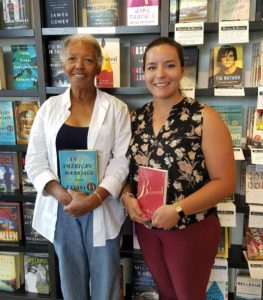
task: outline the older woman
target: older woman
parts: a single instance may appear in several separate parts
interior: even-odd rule
[[[41,107],[35,119],[31,132],[26,159],[26,170],[38,193],[34,212],[33,227],[45,237],[54,243],[55,250],[58,257],[62,291],[65,300],[83,300],[90,299],[99,300],[119,299],[119,232],[125,217],[124,211],[119,202],[118,196],[128,174],[128,160],[125,155],[128,147],[131,135],[129,114],[127,106],[118,99],[96,88],[93,81],[100,72],[102,61],[101,49],[95,38],[85,34],[77,34],[64,39],[64,71],[71,86],[63,94],[49,98]],[[97,150],[99,159],[98,163],[99,185],[95,192],[89,195],[80,192],[64,189],[60,184],[59,172],[58,151],[64,149],[88,149]]]

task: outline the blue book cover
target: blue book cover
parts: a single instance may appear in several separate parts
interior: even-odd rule
[[[20,189],[21,177],[20,178],[19,161],[18,156],[16,152],[0,152],[0,192],[3,193],[10,193],[15,192],[15,191]]]
[[[21,44],[19,45],[11,45],[12,66],[12,70],[13,80],[14,89],[22,90],[26,90],[30,89],[37,90],[38,88],[38,72],[36,54],[36,46],[33,44]]]
[[[0,145],[15,145],[16,143],[15,122],[13,110],[13,105],[11,101],[0,101]]]
[[[59,150],[59,164],[61,184],[64,188],[68,189],[77,190],[89,194],[93,192],[97,188],[98,182],[97,157],[97,152],[94,150]]]

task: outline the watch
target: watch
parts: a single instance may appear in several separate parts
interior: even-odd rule
[[[175,204],[172,205],[176,208],[175,209],[179,216],[181,221],[186,224],[189,223],[189,219],[185,213],[184,212],[181,206],[175,203]]]

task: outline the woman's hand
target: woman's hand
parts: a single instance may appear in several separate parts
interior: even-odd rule
[[[129,215],[131,219],[131,220],[144,224],[147,220],[144,214],[140,208],[139,204],[136,198],[133,197],[126,194],[122,202]]]
[[[174,205],[164,205],[160,207],[154,212],[152,219],[152,225],[157,228],[166,230],[170,229],[175,226],[178,222],[180,218],[175,209],[173,206]]]
[[[71,196],[72,200],[69,204],[64,206],[64,212],[74,217],[82,216],[98,207],[101,203],[99,198],[94,194],[88,195],[82,192],[79,192],[72,190],[69,189],[68,192]]]

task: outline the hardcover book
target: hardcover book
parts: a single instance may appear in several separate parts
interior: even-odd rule
[[[228,298],[228,282],[218,281],[209,281],[208,284],[206,294],[206,300],[227,300]]]
[[[6,89],[6,86],[5,71],[4,58],[3,53],[3,49],[4,48],[0,47],[0,90],[2,89]]]
[[[221,231],[220,240],[218,247],[218,252],[216,256],[219,257],[224,258],[228,258],[229,252],[229,245],[228,241],[229,237],[228,232],[228,228],[226,227],[221,227]]]
[[[249,20],[250,8],[250,2],[252,1],[244,0],[238,0],[234,1],[230,0],[220,0],[219,3],[219,21],[243,20]]]
[[[16,152],[0,152],[0,192],[5,193],[10,193],[20,189],[21,181],[21,180],[18,155]]]
[[[158,25],[159,21],[159,0],[153,0],[149,1],[141,0],[127,0],[127,25],[130,26],[137,26],[154,25]]]
[[[15,120],[13,110],[13,103],[10,101],[0,101],[0,145],[15,145],[16,143],[15,122]]]
[[[180,82],[180,86],[182,89],[187,88],[185,89],[191,88],[195,88],[196,86],[198,70],[198,56],[199,52],[197,47],[195,46],[190,46],[188,47],[184,47],[184,72],[183,77]]]
[[[21,44],[19,45],[11,45],[12,67],[13,83],[14,89],[23,90],[33,89],[34,90],[38,89],[38,72],[36,54],[36,48],[35,44]]]
[[[156,209],[162,205],[166,203],[167,183],[168,170],[157,169],[146,167],[139,166],[138,174],[138,184],[137,199],[139,203],[141,209],[144,213],[147,219],[151,219]]]
[[[27,29],[31,28],[31,24],[30,5],[30,1],[28,0],[2,0],[0,3],[2,6],[3,12],[2,27],[6,29]]]
[[[263,244],[263,228],[251,228],[247,227],[246,230],[247,253],[247,255],[249,260],[263,260],[262,246]]]
[[[153,278],[149,270],[144,261],[138,261],[137,260],[133,262],[133,299],[150,299],[157,300],[159,299],[158,290]]]
[[[255,164],[248,164],[246,167],[246,196],[245,198],[247,203],[262,204],[263,204],[263,171],[257,169]]]
[[[66,189],[70,189],[80,191],[89,194],[93,192],[97,188],[98,184],[97,154],[96,150],[59,150],[59,161],[60,171],[61,185]]]
[[[32,227],[32,223],[34,210],[34,206],[35,204],[31,202],[23,202],[22,206],[23,210],[23,222],[24,228],[23,226],[24,231],[25,241],[28,243],[47,243],[47,239],[46,239],[41,235],[34,229]]]
[[[50,289],[49,288],[49,275],[48,254],[46,253],[30,253],[28,252],[24,254],[24,259],[25,281],[25,290],[28,292],[45,294],[49,294]]]
[[[213,70],[213,87],[241,87],[243,84],[243,45],[239,44],[240,45],[232,44],[230,45],[215,46],[213,49],[213,65],[214,63]]]
[[[20,288],[23,282],[24,282],[23,277],[23,266],[22,268],[23,261],[23,257],[22,253],[16,252],[0,252],[0,290],[4,291],[13,292]]]
[[[118,26],[118,0],[112,0],[108,1],[102,0],[87,0],[87,26],[94,27],[103,27],[114,26]]]
[[[199,0],[195,1],[187,0],[180,0],[179,3],[179,22],[195,22],[199,21],[206,22],[207,20],[207,0]]]
[[[28,142],[31,130],[32,125],[37,112],[39,108],[39,104],[38,101],[30,100],[28,101],[15,101],[14,104],[14,110],[16,129],[16,139],[18,144],[28,144]]]
[[[170,24],[174,24],[178,22],[179,18],[179,7],[178,9],[179,0],[170,0]]]
[[[97,40],[101,46],[103,58],[103,62],[100,74],[98,75],[97,76],[96,81],[97,87],[102,88],[113,88],[120,87],[120,39],[118,38],[104,38],[100,39],[98,38]]]
[[[17,242],[22,239],[22,231],[21,214],[21,210],[20,203],[16,202],[0,202],[0,241],[9,242]]]
[[[75,27],[77,24],[77,18],[76,14],[77,14],[76,4],[75,0],[46,0],[44,1],[45,13],[45,26],[49,28],[56,27],[54,28],[61,27]]]
[[[130,86],[133,87],[144,87],[146,86],[144,78],[143,65],[143,56],[146,46],[150,43],[151,39],[141,39],[139,40],[131,40],[130,43]]]
[[[22,193],[25,194],[35,194],[37,193],[36,190],[31,182],[29,181],[26,170],[25,171],[25,167],[26,153],[25,152],[21,152],[21,158],[22,180]]]
[[[62,41],[60,40],[52,40],[48,41],[48,52],[49,58],[48,63],[50,80],[50,85],[54,87],[67,87],[69,84],[66,76],[63,69],[63,64],[60,58],[60,56],[62,49]]]

